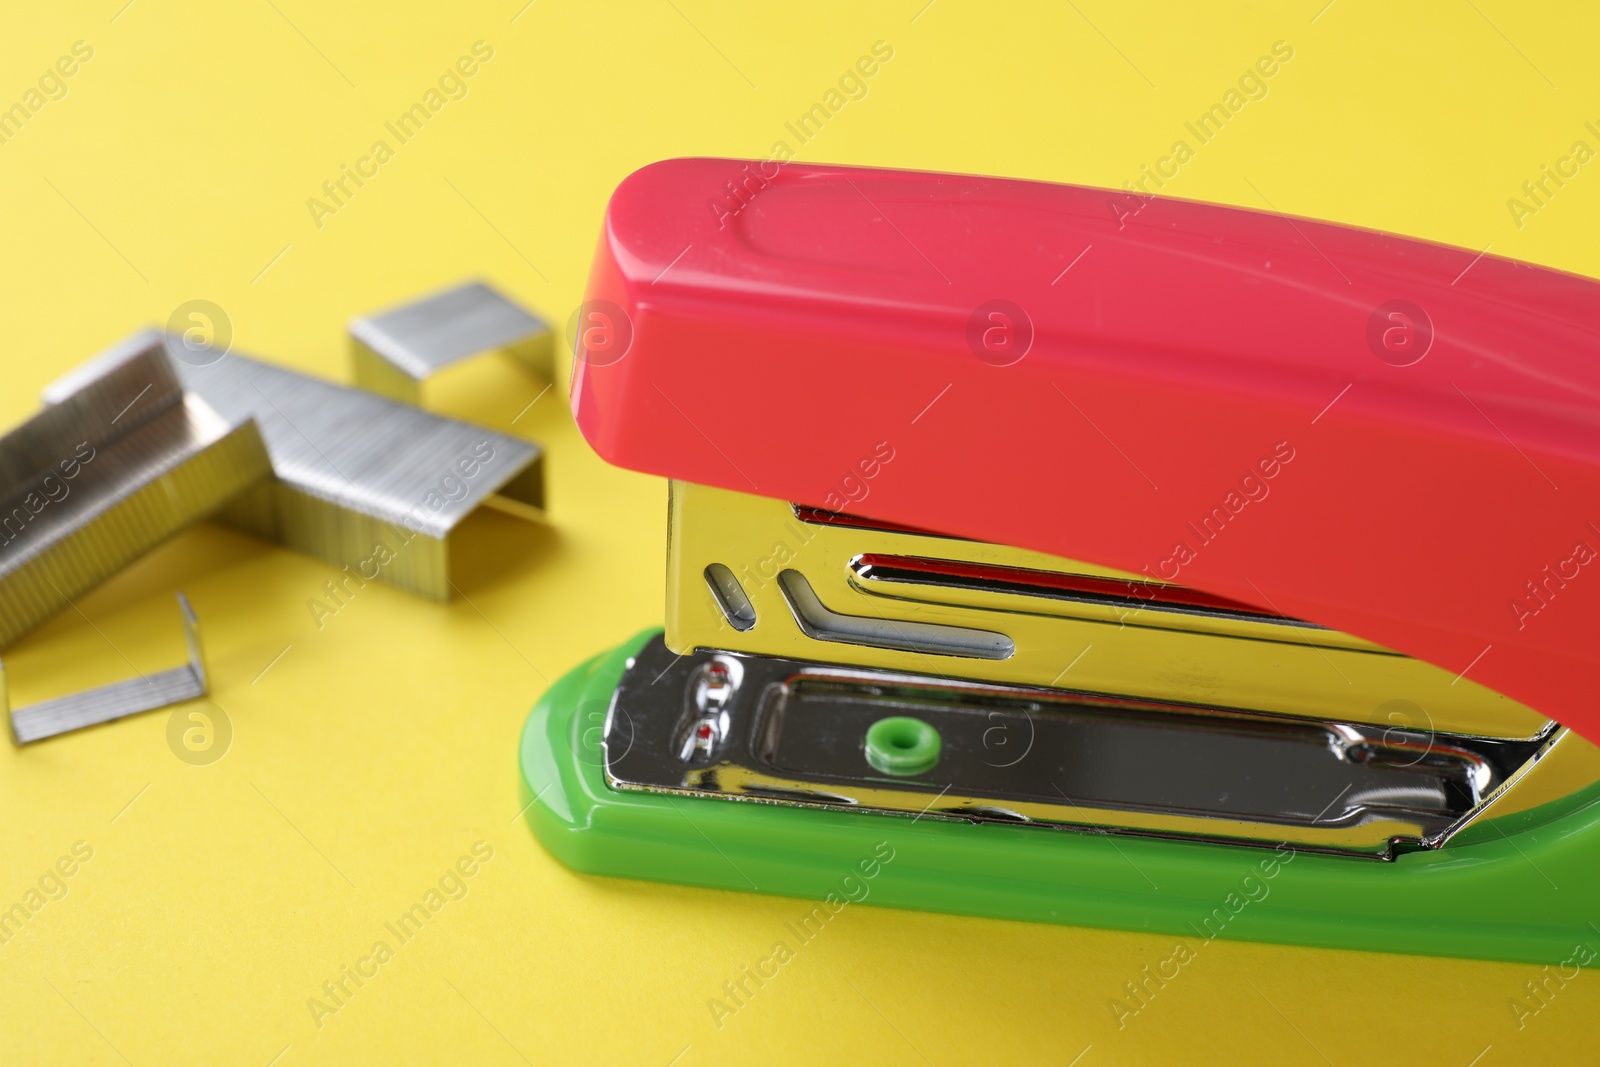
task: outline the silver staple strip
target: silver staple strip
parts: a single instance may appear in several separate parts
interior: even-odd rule
[[[146,336],[129,345],[118,363],[101,375],[63,384],[55,403],[0,439],[0,648],[13,642],[95,586],[194,521],[211,514],[271,475],[267,451],[257,427],[248,420],[226,420],[199,398],[185,394],[159,338]]]
[[[358,385],[413,406],[420,403],[422,381],[453,365],[493,351],[504,351],[548,379],[553,379],[553,334],[548,324],[482,281],[470,282],[381,312],[355,318],[348,325],[353,369]]]
[[[208,682],[196,615],[182,592],[177,595],[188,651],[188,662],[176,667],[16,708],[9,708],[9,695],[4,665],[0,662],[0,706],[7,707],[14,743],[22,745],[86,727],[201,697],[208,692]]]
[[[464,518],[493,494],[532,507],[543,507],[542,452],[533,443],[466,422],[439,416],[363,390],[336,384],[241,355],[188,348],[173,337],[174,364],[181,386],[213,407],[228,425],[258,424],[275,477],[240,498],[217,517],[248,532],[345,567],[358,568],[360,581],[380,580],[441,601],[451,598],[450,536]],[[124,341],[46,389],[47,404],[81,387],[82,381],[116,373],[126,359],[162,337],[152,329]]]

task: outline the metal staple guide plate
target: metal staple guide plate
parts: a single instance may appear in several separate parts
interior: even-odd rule
[[[1021,686],[702,649],[678,656],[658,634],[630,662],[605,713],[605,772],[611,788],[730,800],[1085,830],[1278,846],[1387,858],[1400,851],[1434,846],[1481,813],[1497,792],[1557,739],[1554,724],[1536,739],[1509,739],[1421,733],[1217,707],[1188,706],[1068,690]],[[896,770],[873,762],[873,731],[906,722],[937,739],[927,766]],[[994,743],[997,737],[1011,739],[1011,752]]]
[[[186,395],[159,337],[146,335],[129,342],[119,362],[99,376],[62,383],[52,405],[0,439],[0,647],[11,643],[93,587],[187,525],[218,510],[272,473],[258,427],[248,419],[224,419],[197,397]]]
[[[14,743],[20,745],[204,696],[209,688],[196,615],[182,592],[177,595],[188,652],[187,664],[17,708],[9,708],[9,696],[4,666],[0,663],[0,704],[8,708]]]
[[[361,580],[380,580],[441,601],[451,597],[449,538],[465,517],[494,493],[534,508],[543,506],[541,449],[530,442],[465,422],[435,415],[362,390],[339,385],[244,356],[183,348],[174,364],[183,387],[204,400],[230,425],[258,423],[275,478],[238,500],[218,517],[253,534],[358,571]],[[112,348],[45,390],[47,403],[70,391],[83,379],[113,374],[125,359],[162,336],[148,330]]]
[[[353,319],[348,326],[355,379],[361,386],[405,403],[420,404],[422,381],[455,364],[492,351],[505,351],[549,380],[553,380],[553,336],[549,325],[483,282],[471,282],[397,307]]]

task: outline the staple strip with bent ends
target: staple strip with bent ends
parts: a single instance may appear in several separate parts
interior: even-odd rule
[[[464,518],[493,494],[513,502],[514,506],[543,506],[541,450],[531,442],[231,352],[189,348],[173,337],[177,373],[184,388],[209,403],[229,425],[259,424],[274,476],[224,510],[220,518],[255,535],[360,572],[360,580],[380,580],[441,601],[451,597],[450,536]],[[162,335],[150,330],[120,343],[45,390],[47,403],[72,390],[82,379],[117,374],[128,355]]]
[[[225,420],[200,398],[184,393],[159,336],[147,336],[130,346],[123,359],[104,375],[64,386],[53,405],[0,439],[0,648],[13,642],[92,588],[191,523],[213,513],[271,475],[267,451],[256,424],[249,419]]]
[[[423,381],[451,366],[493,351],[503,351],[548,379],[553,379],[553,334],[548,324],[483,282],[476,280],[379,313],[354,318],[348,325],[354,373],[359,385],[408,404],[420,404]]]
[[[196,617],[185,595],[177,594],[188,652],[186,664],[10,710],[5,667],[0,663],[0,706],[7,706],[14,743],[21,745],[143,712],[201,697],[208,692],[208,680]]]

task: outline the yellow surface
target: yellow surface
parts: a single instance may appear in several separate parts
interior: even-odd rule
[[[235,730],[225,759],[192,767],[168,749],[166,712],[13,751],[0,746],[0,907],[19,901],[81,840],[94,854],[0,951],[0,1062],[11,1063],[647,1063],[931,1062],[1512,1063],[1592,1058],[1600,1009],[1600,974],[1549,985],[1545,1007],[1519,1021],[1510,1006],[1538,968],[1212,943],[1120,1030],[1109,1002],[1171,953],[1172,939],[852,908],[719,1030],[706,1002],[770,949],[801,909],[797,901],[577,877],[547,858],[517,819],[516,738],[528,706],[551,678],[661,616],[665,493],[661,481],[604,468],[575,433],[557,387],[511,427],[549,446],[550,528],[489,515],[465,598],[443,607],[372,585],[317,627],[307,606],[333,568],[213,527],[186,533],[6,654],[21,703],[175,662],[182,656],[172,590],[186,589],[204,623],[218,704]],[[46,381],[111,341],[195,298],[226,308],[240,349],[348,381],[341,329],[346,317],[478,273],[560,322],[577,304],[607,191],[633,167],[675,153],[767,155],[782,138],[805,159],[944,169],[1113,185],[1138,176],[1280,39],[1295,55],[1167,187],[1167,192],[1381,227],[1600,275],[1600,164],[1590,163],[1535,212],[1516,219],[1506,201],[1600,126],[1599,26],[1588,5],[1300,3],[1171,10],[1090,0],[1025,8],[950,0],[800,5],[783,15],[711,0],[648,0],[607,9],[568,0],[348,8],[296,0],[11,5],[0,40],[0,106],[23,96],[80,39],[94,54],[0,151],[0,296],[5,336],[0,418],[22,420]],[[481,39],[493,58],[320,229],[305,204]],[[492,367],[447,384],[440,406],[506,429],[540,387],[514,367]],[[804,147],[785,129],[881,39],[895,55]],[[481,840],[494,850],[453,901],[404,946],[385,930]],[[306,1002],[383,939],[395,953],[320,1029]]]

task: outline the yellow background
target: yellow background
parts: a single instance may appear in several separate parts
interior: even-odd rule
[[[15,751],[0,745],[0,906],[9,906],[80,839],[95,855],[0,953],[0,1061],[7,1063],[515,1063],[958,1062],[1517,1063],[1592,1056],[1600,1015],[1600,976],[1585,971],[1519,1030],[1509,1005],[1536,967],[1212,943],[1120,1031],[1108,1002],[1172,948],[1164,938],[851,907],[719,1030],[706,1001],[769,949],[802,910],[798,901],[575,876],[548,858],[518,819],[516,739],[530,703],[562,671],[661,617],[665,488],[658,480],[605,468],[573,430],[560,383],[511,425],[541,384],[505,365],[442,381],[436,407],[535,438],[549,448],[549,527],[488,515],[471,533],[483,547],[457,601],[441,607],[374,584],[318,628],[306,604],[335,568],[214,526],[187,532],[6,653],[14,700],[23,703],[179,661],[175,588],[187,590],[204,625],[217,704],[236,731],[230,752],[214,766],[187,766],[167,748],[165,711]],[[710,0],[338,6],[301,0],[11,5],[0,40],[0,104],[10,104],[79,39],[95,55],[0,153],[1,422],[25,419],[47,381],[112,341],[198,297],[226,308],[239,350],[347,381],[346,318],[478,274],[562,324],[578,302],[607,192],[637,165],[677,154],[761,155],[878,40],[895,54],[799,158],[1118,185],[1155,160],[1277,40],[1295,56],[1166,189],[1174,194],[1375,226],[1600,276],[1600,163],[1592,163],[1519,228],[1505,202],[1600,123],[1599,27],[1589,5],[1538,6],[1483,0],[1404,6],[1347,0],[1245,5],[981,4],[966,0],[806,3],[784,13]],[[452,903],[319,1030],[306,1003],[480,839],[495,849],[463,900]],[[469,87],[319,229],[305,204],[479,39],[495,50]],[[728,398],[734,417],[760,418],[761,397]]]

